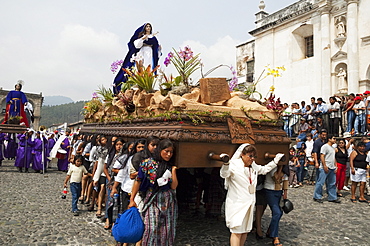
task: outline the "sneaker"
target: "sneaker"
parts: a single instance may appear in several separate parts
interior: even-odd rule
[[[290,188],[293,188],[293,185],[289,185]]]
[[[73,211],[73,215],[75,216],[79,216],[79,212],[77,211]]]
[[[345,187],[344,185],[343,190],[348,191],[351,189],[346,186]]]
[[[342,202],[338,199],[334,200],[330,200],[329,202],[337,203],[341,203]]]
[[[301,187],[299,186],[301,185],[297,184],[293,186],[295,187],[293,188],[296,188]]]
[[[314,201],[319,203],[323,203],[322,199],[319,199],[313,198]]]

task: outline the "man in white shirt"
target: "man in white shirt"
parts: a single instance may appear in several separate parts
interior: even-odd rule
[[[340,111],[340,105],[337,101],[335,97],[331,97],[329,98],[330,104],[328,105],[329,121],[329,134],[333,134],[335,136],[339,136],[339,129]]]
[[[332,135],[328,135],[328,142],[321,147],[320,154],[321,163],[317,171],[318,173],[316,184],[314,192],[313,200],[317,202],[322,203],[322,198],[323,194],[322,189],[325,182],[328,195],[328,202],[341,203],[337,196],[336,183],[336,176],[337,164],[335,158],[335,150],[333,146],[336,142],[336,138]]]
[[[352,109],[354,110],[355,114],[355,119],[354,123],[355,135],[359,135],[365,133],[366,130],[365,125],[365,105],[360,96],[358,96],[354,98],[354,105]]]

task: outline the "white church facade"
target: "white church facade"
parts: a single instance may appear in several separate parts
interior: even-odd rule
[[[239,79],[239,83],[256,81],[267,65],[271,68],[283,66],[286,68],[281,77],[275,78],[270,76],[257,85],[257,89],[264,97],[268,92],[272,84],[275,88],[275,94],[285,102],[291,103],[303,100],[308,102],[311,97],[322,97],[326,102],[333,94],[362,93],[370,88],[370,0],[300,0],[289,6],[274,13],[269,14],[264,11],[265,6],[264,1],[260,1],[260,10],[256,15],[256,28],[249,32],[255,39],[237,46],[237,71]]]

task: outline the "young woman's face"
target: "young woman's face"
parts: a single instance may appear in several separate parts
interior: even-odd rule
[[[134,145],[133,143],[129,145],[128,148],[128,152],[131,152]]]
[[[123,143],[121,141],[117,141],[119,142],[116,142],[115,146],[116,152],[120,152],[123,146]]]
[[[148,146],[148,151],[149,149],[150,153],[154,153],[155,150],[157,146],[158,145],[152,142],[150,142]]]
[[[161,149],[160,155],[163,160],[168,161],[170,160],[173,155],[173,147],[170,147],[166,148],[162,150]]]
[[[345,143],[342,139],[340,142],[339,140],[339,147],[342,147],[342,149],[345,145]]]
[[[140,143],[138,143],[136,147],[136,152],[139,152],[144,149],[144,144]]]
[[[82,160],[81,159],[77,159],[75,162],[75,166],[79,167],[80,166],[82,165]]]
[[[100,140],[100,144],[103,146],[105,146],[107,142],[107,138],[103,137],[101,137]]]
[[[148,34],[150,34],[152,29],[151,25],[149,24],[148,23],[145,27],[145,32]]]
[[[246,167],[252,166],[251,165],[257,156],[255,156],[255,153],[249,153],[243,154],[242,152],[241,157],[242,161],[243,160],[245,168]]]

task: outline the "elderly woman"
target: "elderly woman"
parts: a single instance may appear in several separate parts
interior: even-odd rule
[[[248,144],[242,144],[234,154],[229,163],[224,163],[220,171],[221,178],[225,178],[225,188],[228,190],[226,200],[225,214],[226,216],[226,224],[231,233],[230,242],[231,246],[243,246],[247,237],[247,233],[251,231],[253,222],[253,209],[255,205],[255,194],[258,174],[266,174],[274,168],[276,167],[283,154],[277,154],[273,161],[264,166],[257,165],[254,160],[258,151],[255,146]]]

